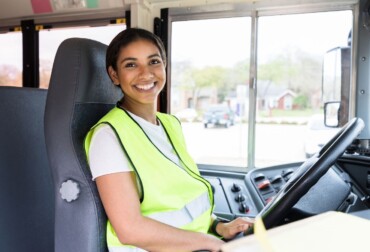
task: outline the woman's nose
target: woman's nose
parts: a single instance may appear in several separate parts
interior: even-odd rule
[[[154,75],[150,69],[150,68],[145,66],[140,68],[139,77],[141,79],[150,79],[154,77]]]

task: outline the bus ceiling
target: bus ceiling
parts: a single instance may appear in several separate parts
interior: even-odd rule
[[[131,11],[130,21],[131,27],[141,27],[149,30],[153,30],[153,23],[149,21],[160,16],[162,8],[188,8],[189,13],[196,10],[198,6],[202,6],[201,10],[215,11],[215,5],[221,5],[225,9],[235,10],[235,5],[239,8],[238,4],[241,4],[249,10],[264,11],[275,11],[284,8],[285,11],[294,12],[301,12],[308,8],[320,8],[325,5],[336,6],[346,4],[350,5],[358,3],[360,0],[308,0],[304,1],[300,0],[229,0],[226,4],[224,0],[174,0],[170,1],[166,0],[112,0],[108,1],[102,0],[76,0],[72,1],[58,0],[13,0],[0,3],[0,31],[5,32],[20,26],[22,20],[33,20],[35,24],[43,24],[79,21],[87,20],[108,19],[119,17],[124,17],[126,11]]]

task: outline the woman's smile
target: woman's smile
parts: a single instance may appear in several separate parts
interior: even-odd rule
[[[154,87],[156,83],[154,82],[146,84],[138,84],[133,86],[140,91],[146,91],[150,90]]]

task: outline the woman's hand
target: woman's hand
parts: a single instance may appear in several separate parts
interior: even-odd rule
[[[241,232],[243,232],[253,225],[254,221],[254,220],[247,217],[239,217],[234,220],[227,223],[225,223],[219,222],[216,227],[216,232],[225,239],[231,239]]]

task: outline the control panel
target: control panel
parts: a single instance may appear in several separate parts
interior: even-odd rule
[[[276,167],[270,170],[268,169],[254,170],[250,173],[249,173],[247,177],[251,182],[258,195],[265,205],[272,200],[274,196],[278,193],[288,180],[290,179],[297,167],[291,168],[277,169]]]
[[[289,166],[278,166],[251,170],[246,175],[224,174],[217,176],[217,174],[212,174],[204,177],[211,183],[214,192],[215,208],[215,214],[223,218],[231,219],[241,216],[255,217],[278,193],[294,175],[295,171],[300,167],[300,164]],[[354,199],[346,180],[334,169],[330,169],[326,174],[322,176],[315,186],[296,203],[292,209],[296,217],[299,216],[309,216],[331,210],[343,210],[347,211],[348,205],[353,205]],[[321,204],[323,200],[326,204]]]
[[[215,205],[215,213],[220,216],[228,217],[249,216],[253,217],[257,215],[258,211],[254,204],[252,199],[245,185],[245,180],[242,178],[239,179],[231,178],[209,177],[205,177],[211,184],[214,191]]]

